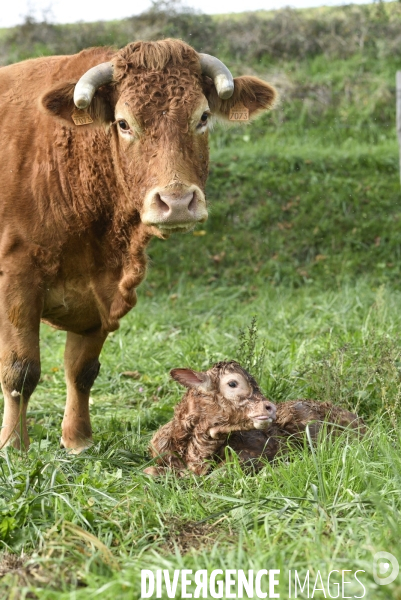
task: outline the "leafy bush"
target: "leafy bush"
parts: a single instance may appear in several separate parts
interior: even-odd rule
[[[46,21],[38,22],[29,14],[23,24],[4,32],[0,47],[0,57],[3,64],[42,54],[69,54],[94,45],[113,45],[122,46],[133,40],[178,37],[193,45],[197,50],[216,54],[243,62],[255,62],[267,65],[273,60],[301,60],[322,55],[332,59],[347,58],[361,53],[370,58],[400,57],[401,53],[401,6],[397,3],[360,6],[351,5],[316,11],[295,10],[288,8],[271,12],[245,13],[239,18],[234,15],[212,17],[182,6],[179,0],[155,0],[150,9],[139,15],[121,21],[85,23],[80,22],[72,25],[55,25]]]

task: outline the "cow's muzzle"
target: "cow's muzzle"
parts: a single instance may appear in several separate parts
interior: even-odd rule
[[[190,231],[197,223],[206,221],[208,215],[205,198],[203,192],[196,186],[192,186],[178,189],[166,188],[156,188],[150,191],[145,198],[142,212],[141,219],[144,224],[156,227],[164,234]]]

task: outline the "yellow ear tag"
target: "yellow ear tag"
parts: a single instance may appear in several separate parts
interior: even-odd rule
[[[230,109],[229,116],[229,120],[232,121],[248,121],[249,119],[249,109],[247,108],[242,104],[236,104]]]
[[[71,116],[76,126],[86,125],[88,124],[93,123],[93,120],[87,111],[79,109],[75,108]]]

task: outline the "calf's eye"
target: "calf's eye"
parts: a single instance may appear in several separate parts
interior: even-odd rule
[[[236,381],[232,381],[228,382],[229,387],[234,388],[238,386],[236,385],[238,385]]]

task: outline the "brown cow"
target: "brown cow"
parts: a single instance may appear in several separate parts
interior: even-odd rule
[[[146,246],[153,235],[166,238],[173,232],[185,232],[208,217],[204,192],[208,171],[208,124],[215,118],[228,119],[233,107],[252,117],[273,106],[275,91],[270,85],[254,77],[232,78],[229,70],[216,58],[200,54],[180,40],[166,40],[159,42],[135,42],[118,51],[107,48],[90,49],[73,56],[44,57],[0,68],[1,179],[0,184],[0,375],[5,404],[0,446],[11,442],[16,447],[29,444],[26,422],[27,403],[40,378],[39,331],[40,319],[67,332],[65,359],[67,398],[61,438],[62,446],[77,452],[90,445],[92,437],[88,405],[89,393],[100,368],[98,358],[108,332],[118,329],[119,321],[136,303],[135,290],[146,274]]]
[[[145,468],[145,473],[154,476],[162,475],[169,467],[181,474],[186,468],[198,475],[207,473],[213,460],[224,460],[226,446],[235,450],[241,462],[259,469],[264,464],[262,459],[272,461],[276,456],[285,455],[291,445],[304,442],[307,427],[312,440],[316,441],[323,426],[335,436],[348,427],[363,435],[365,431],[363,420],[352,413],[329,402],[318,402],[310,400],[299,400],[283,402],[276,406],[263,396],[258,385],[252,376],[235,361],[217,363],[206,372],[197,372],[190,369],[173,369],[170,374],[176,381],[189,388],[181,401],[175,408],[173,419],[158,430],[151,440],[150,451],[159,466]]]

